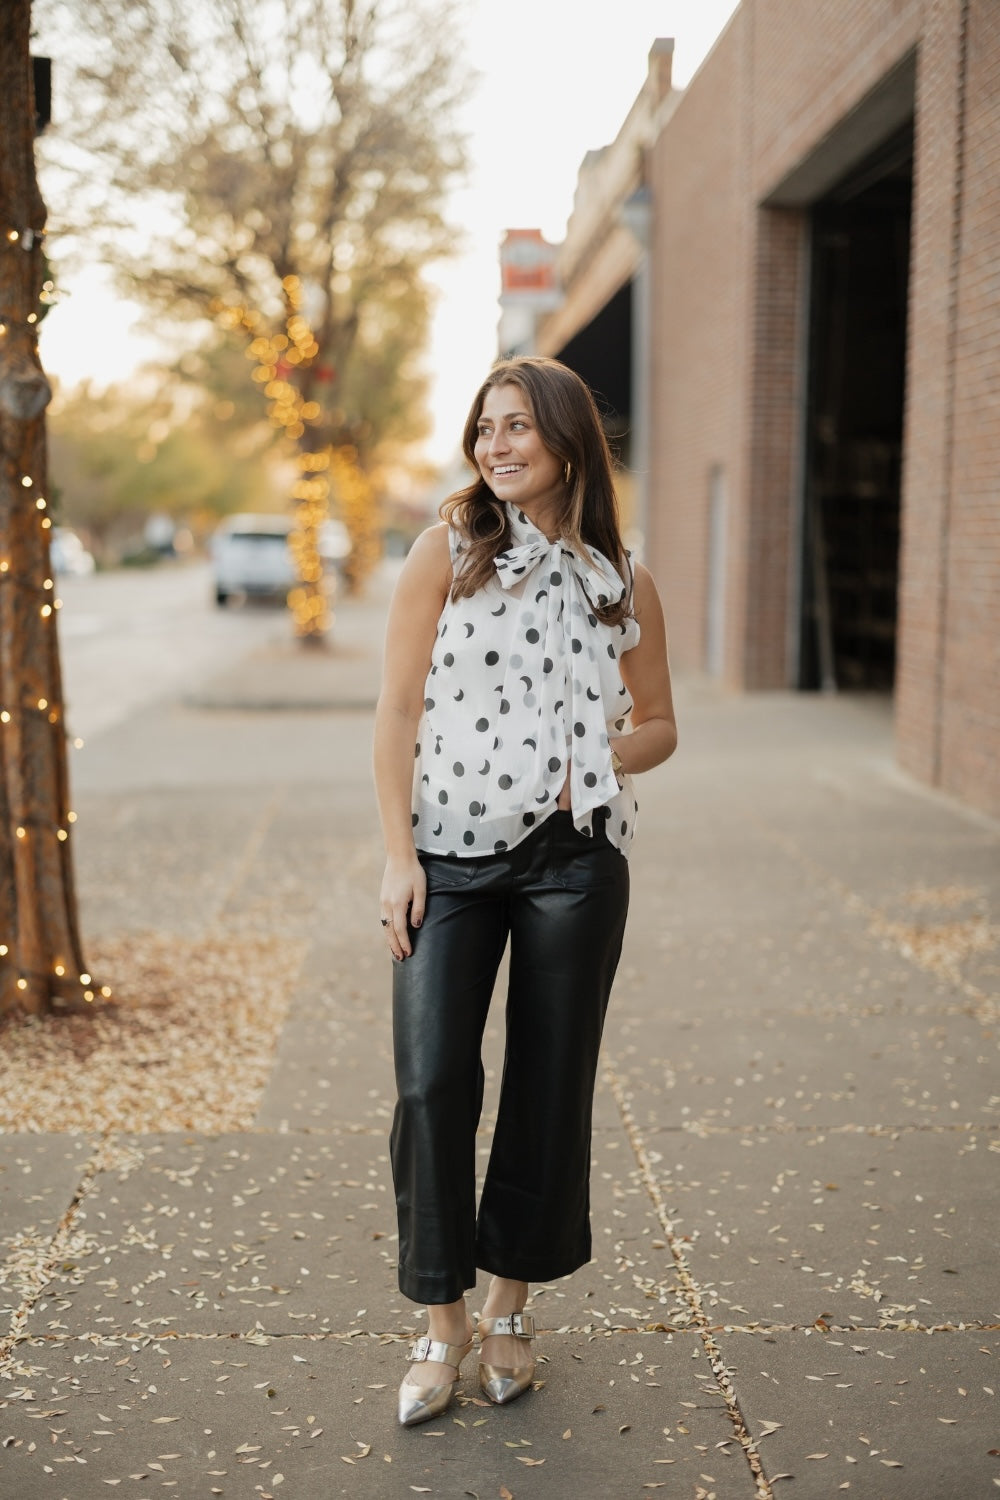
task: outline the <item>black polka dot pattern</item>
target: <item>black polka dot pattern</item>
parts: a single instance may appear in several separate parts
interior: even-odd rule
[[[439,624],[425,691],[425,711],[415,752],[413,826],[418,849],[474,858],[504,853],[526,838],[553,813],[567,778],[576,830],[590,838],[597,829],[625,854],[631,841],[635,812],[630,783],[620,790],[611,768],[609,735],[626,734],[631,704],[618,667],[621,655],[637,643],[639,630],[633,618],[609,627],[595,611],[624,594],[624,586],[610,563],[594,548],[585,559],[566,544],[548,541],[516,507],[508,507],[512,538],[509,550],[496,559],[496,577],[469,599],[447,599]],[[462,568],[463,541],[453,529],[450,533],[453,566]]]

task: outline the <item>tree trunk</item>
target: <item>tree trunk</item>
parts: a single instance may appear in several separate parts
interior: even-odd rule
[[[34,169],[34,103],[29,50],[30,0],[4,0],[0,8],[0,618],[0,1014],[17,1008],[35,1012],[84,1004],[95,995],[80,949],[71,855],[65,732],[56,627],[55,591],[50,568],[44,411],[52,395],[37,354],[37,317],[44,273],[42,243],[45,214]]]

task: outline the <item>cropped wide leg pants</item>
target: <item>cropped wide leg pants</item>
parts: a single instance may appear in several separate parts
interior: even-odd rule
[[[398,1097],[391,1134],[391,1157],[398,1213],[400,1290],[414,1301],[433,1305],[456,1300],[476,1282],[476,1267],[514,1280],[546,1281],[571,1273],[591,1256],[589,1185],[593,1095],[603,1024],[623,938],[629,896],[628,861],[608,841],[598,816],[593,838],[576,831],[569,812],[557,811],[517,847],[492,856],[464,859],[420,854],[428,884],[426,913],[409,958],[394,963],[393,1028]],[[510,940],[505,1056],[496,1127],[478,1214],[475,1200],[476,1136],[483,1100],[482,1038],[497,970]]]

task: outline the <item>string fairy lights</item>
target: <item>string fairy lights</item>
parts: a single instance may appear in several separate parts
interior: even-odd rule
[[[8,225],[0,230],[0,236],[9,246],[17,246],[26,253],[32,251],[36,245],[46,238],[48,231],[44,228],[37,228],[26,226]]]
[[[9,222],[16,212],[45,219],[30,152],[21,155],[18,123],[25,122],[30,141],[32,102],[29,76],[14,68],[10,101],[14,150],[3,185],[5,223],[0,222],[0,389],[4,413],[2,490],[5,525],[0,552],[0,683],[7,701],[0,703],[4,801],[11,821],[3,833],[3,919],[8,931],[0,933],[0,1005],[40,1010],[110,999],[110,987],[98,984],[82,960],[73,886],[70,831],[76,819],[69,802],[56,620],[60,604],[50,570],[49,542],[52,524],[44,480],[46,469],[43,411],[51,394],[36,356],[39,325],[56,293],[44,252],[48,233],[42,224]],[[25,357],[33,368],[34,381],[24,381]]]
[[[254,308],[217,303],[215,309],[220,326],[249,334],[246,357],[255,364],[250,378],[261,387],[266,400],[268,420],[292,443],[300,444],[310,426],[318,422],[322,414],[320,403],[306,397],[295,376],[306,370],[320,353],[320,346],[302,310],[302,281],[297,275],[288,274],[280,282],[285,304],[284,330],[274,333],[261,332],[264,316]],[[298,580],[286,596],[296,633],[302,640],[322,640],[331,625],[331,613],[320,544],[323,526],[329,516],[329,449],[299,452],[300,478],[293,487],[294,523],[288,540]]]
[[[16,996],[26,997],[33,980],[51,1002],[74,1003],[73,971],[79,967],[67,954],[55,952],[50,969],[43,973],[16,959],[16,945],[9,941],[0,942],[0,966],[14,967],[10,988]],[[73,809],[57,809],[55,818],[33,814],[23,808],[14,811],[14,845],[27,853],[34,840],[54,835],[61,859],[69,859],[70,831],[78,816]],[[28,693],[19,700],[0,705],[0,733],[18,738],[32,717],[54,727],[63,721],[62,707],[43,693]],[[40,585],[13,572],[10,557],[0,557],[0,585],[10,586],[42,600],[38,612],[47,629],[53,629],[62,601],[55,593],[55,579],[47,573]],[[51,525],[46,496],[32,493],[37,487],[33,475],[23,472],[17,486],[24,494],[24,501],[38,521],[45,558]],[[80,987],[78,995],[86,1007],[113,998],[110,986],[96,984],[91,974],[80,965],[75,977]],[[73,746],[81,748],[84,741],[74,737]]]
[[[24,317],[5,310],[0,310],[0,338],[4,337],[12,327],[22,327],[36,330],[49,307],[59,300],[55,284],[51,278],[46,277],[36,299],[42,306],[42,312],[31,311]],[[45,229],[11,225],[0,228],[0,248],[16,248],[29,253],[46,238],[47,233]]]

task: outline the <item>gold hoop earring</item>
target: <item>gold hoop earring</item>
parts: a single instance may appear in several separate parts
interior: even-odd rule
[[[564,467],[564,483],[569,486],[572,474],[572,467],[569,461],[566,461]]]

